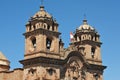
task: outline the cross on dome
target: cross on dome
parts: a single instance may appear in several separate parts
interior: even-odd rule
[[[41,5],[43,5],[44,0],[41,0]]]

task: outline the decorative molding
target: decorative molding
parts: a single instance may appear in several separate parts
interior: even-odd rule
[[[46,35],[45,33],[50,34],[54,34],[54,36],[60,35],[62,33],[59,32],[47,30],[47,29],[40,28],[29,32],[23,33],[23,34],[25,37],[33,35],[40,34],[44,33]]]

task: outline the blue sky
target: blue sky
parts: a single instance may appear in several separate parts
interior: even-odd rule
[[[46,11],[47,11],[54,16],[59,24],[59,31],[63,34],[61,35],[65,44],[65,47],[67,47],[70,41],[69,36],[69,32],[74,32],[76,28],[80,26],[82,23],[83,18],[84,20],[84,15],[85,13],[89,24],[96,28],[99,33],[101,36],[101,40],[103,43],[101,50],[103,62],[104,66],[105,65],[109,67],[105,70],[104,76],[104,80],[115,80],[119,79],[120,65],[119,61],[120,61],[120,36],[119,37],[120,31],[120,24],[119,26],[120,20],[120,1],[118,0],[45,0],[44,3],[44,4]],[[24,36],[22,35],[25,31],[25,25],[26,23],[29,19],[32,16],[39,10],[40,2],[41,4],[40,0],[1,0],[0,3],[0,51],[2,51],[11,62],[11,69],[17,68],[22,66],[18,61],[23,59],[24,51]]]

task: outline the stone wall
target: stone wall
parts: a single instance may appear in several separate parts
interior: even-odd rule
[[[19,68],[17,69],[12,70],[14,71],[1,71],[0,74],[0,80],[22,80],[23,78],[23,69]]]

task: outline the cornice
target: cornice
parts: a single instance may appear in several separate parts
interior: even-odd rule
[[[38,57],[29,59],[23,60],[21,60],[20,63],[24,65],[24,66],[38,64],[39,63],[50,64],[59,65],[63,65],[64,64],[64,60],[56,59],[43,57]]]
[[[108,66],[98,65],[94,64],[91,64],[87,65],[87,70],[91,72],[99,72],[103,73],[104,69],[108,68],[106,67]]]
[[[24,33],[23,34],[24,36],[28,36],[36,34],[41,34],[39,33],[43,34],[42,33],[46,34],[47,33],[51,34],[51,33],[55,35],[60,35],[62,33],[59,32],[47,30],[47,29],[40,28],[38,29]]]
[[[84,41],[75,42],[70,44],[81,45],[88,44],[94,46],[96,45],[100,47],[102,44],[101,42],[92,41],[88,40],[82,40]]]

